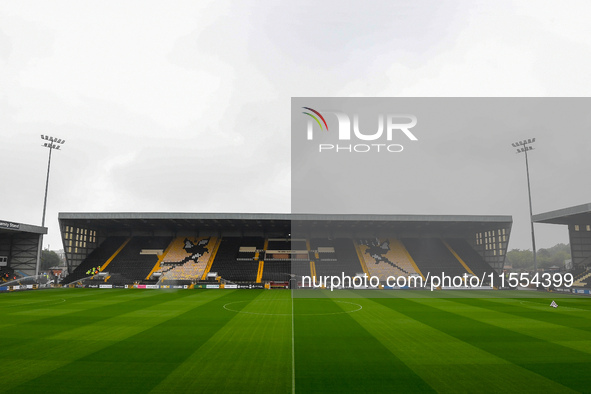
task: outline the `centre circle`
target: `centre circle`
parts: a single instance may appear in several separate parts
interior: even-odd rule
[[[248,304],[257,303],[264,303],[271,302],[275,303],[284,301],[288,302],[292,300],[260,300],[248,301],[236,301],[225,304],[223,308],[229,311],[245,314],[259,315],[276,316],[292,316],[292,313],[275,313],[252,311],[247,311],[235,309],[237,305],[248,303]],[[300,316],[315,316],[332,315],[352,313],[360,311],[362,308],[362,306],[356,303],[344,301],[334,300],[321,300],[324,301],[329,301],[337,303],[350,305],[350,310],[345,310],[337,312],[315,313],[293,313],[293,315]]]

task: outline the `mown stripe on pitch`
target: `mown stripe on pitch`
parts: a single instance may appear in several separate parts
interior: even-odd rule
[[[505,360],[441,331],[436,328],[418,321],[396,311],[395,307],[396,299],[386,300],[377,303],[374,299],[359,300],[353,300],[363,305],[363,313],[350,313],[352,317],[402,361],[438,392],[505,392],[509,386],[513,390],[525,393],[554,392],[571,392],[571,390],[555,382]],[[401,386],[400,390],[413,389]]]
[[[61,291],[59,296],[51,296],[52,301],[47,305],[40,304],[38,301],[28,307],[7,307],[0,311],[3,317],[3,322],[7,322],[13,325],[23,325],[29,327],[31,332],[35,332],[35,327],[41,325],[58,326],[55,322],[67,322],[70,317],[85,312],[96,311],[93,316],[99,318],[106,307],[151,297],[157,295],[157,293],[151,292],[143,292],[131,290],[117,290],[119,289],[105,290],[70,289],[64,293]],[[45,291],[39,291],[39,293],[53,293],[54,289]],[[43,333],[33,333],[34,338]],[[10,334],[9,328],[5,327],[7,330],[4,334]],[[64,303],[56,301],[65,299]],[[52,313],[48,316],[44,313]],[[16,330],[21,334],[20,329]]]
[[[463,313],[467,317],[502,328],[543,340],[578,351],[587,353],[591,356],[591,332],[577,328],[571,328],[567,326],[548,322],[543,319],[535,319],[531,309],[526,309],[519,313],[506,313],[507,307],[513,310],[507,301],[501,304],[488,301],[482,303],[482,307],[479,302],[475,302],[459,300],[450,300],[467,306],[456,308],[451,312]],[[551,315],[555,309],[547,306],[542,310],[533,311],[540,315],[545,316]],[[586,320],[587,324],[591,326],[591,321]]]
[[[344,311],[336,301],[328,299],[294,299],[295,327],[295,360],[296,392],[392,392],[402,388],[406,391],[417,391],[426,392],[433,391],[430,386],[347,313],[333,314]],[[325,313],[327,315],[306,315],[304,314]],[[346,300],[353,302],[357,300]]]
[[[474,318],[477,312],[471,311],[470,318],[461,314],[461,305],[451,299],[413,300],[401,300],[395,303],[395,310],[423,323],[428,324],[446,333],[515,364],[555,381],[565,386],[578,391],[587,391],[591,384],[591,378],[588,372],[591,367],[591,359],[588,354],[571,349],[510,330],[479,321]],[[443,310],[446,306],[451,309]],[[382,303],[384,300],[375,300]],[[449,304],[455,305],[450,308]]]
[[[561,313],[571,313],[574,315],[591,320],[591,299],[587,296],[574,296],[566,298],[559,298],[554,296],[559,295],[561,293],[543,293],[545,298],[520,298],[516,297],[511,299],[519,300],[523,306],[533,306],[544,307],[544,309],[549,306],[552,300],[555,300],[560,307],[555,310]],[[494,298],[489,300],[494,302]],[[574,310],[570,309],[574,307]]]
[[[154,387],[222,327],[223,327],[232,316],[215,312],[223,310],[222,305],[232,300],[252,298],[249,293],[232,290],[222,291],[189,291],[178,292],[197,296],[201,294],[212,294],[217,297],[205,303],[195,303],[189,298],[185,309],[178,315],[146,329],[130,337],[112,344],[61,367],[51,373],[39,377],[16,388],[17,393],[20,390],[27,392],[41,385],[58,385],[64,381],[75,381],[92,370],[91,379],[79,380],[75,386],[66,389],[72,392],[108,392],[114,389],[118,392],[147,392]]]
[[[97,295],[96,302],[85,302],[83,306],[80,301],[74,302],[68,300],[63,304],[68,304],[68,312],[61,315],[41,318],[10,326],[0,328],[0,337],[11,343],[0,347],[0,358],[6,357],[10,358],[17,354],[21,357],[29,355],[29,350],[34,350],[45,348],[51,351],[52,343],[44,339],[85,325],[95,324],[99,322],[128,312],[128,309],[138,309],[144,306],[150,306],[167,300],[166,298],[152,299],[159,293],[147,293],[141,298],[134,297],[129,299],[117,298],[117,302],[112,302],[114,296],[105,292],[106,301],[101,299],[102,295]],[[35,352],[33,357],[38,357],[39,352]]]
[[[23,353],[16,353],[3,361],[3,369],[6,373],[10,372],[16,378],[6,383],[10,387],[23,384],[10,390],[29,392],[39,387],[46,387],[49,381],[56,387],[60,387],[60,391],[68,391],[77,392],[79,387],[85,386],[88,392],[93,392],[90,380],[86,379],[92,371],[92,376],[109,381],[114,388],[120,383],[110,379],[110,375],[102,368],[80,368],[80,365],[86,365],[82,360],[90,355],[96,354],[108,347],[116,346],[120,341],[102,340],[94,340],[90,337],[86,338],[75,338],[56,340],[44,339],[34,346],[30,346],[27,350],[30,360],[23,359]],[[118,310],[112,310],[113,319],[102,319],[96,323],[106,330],[120,328],[118,325],[121,319],[128,325],[126,315],[135,313],[139,310],[158,309],[161,304],[165,305],[169,302],[174,302],[181,298],[195,298],[181,313],[204,304],[199,299],[199,291],[167,292],[153,291],[155,297],[148,306],[144,302],[136,303],[124,303],[118,306]],[[137,327],[127,326],[129,337],[151,328],[138,323]],[[67,376],[72,385],[65,388],[59,375]],[[153,325],[160,324],[172,318],[168,315],[163,317],[158,321],[154,321]],[[142,370],[141,366],[136,366],[129,373],[137,373]],[[217,298],[225,293],[212,293]],[[211,299],[206,297],[204,301],[208,303]],[[150,349],[143,345],[138,348]],[[100,365],[108,367],[108,362]],[[3,385],[0,390],[8,387]],[[28,366],[22,362],[29,362]],[[71,371],[78,371],[72,375]]]
[[[242,302],[234,302],[229,305],[230,311],[221,309],[217,312],[232,318],[163,380],[151,391],[156,393],[181,392],[291,392],[291,299],[289,291],[264,291],[247,290],[258,296],[254,299]]]
[[[46,318],[9,328],[10,330],[0,329],[0,334],[5,342],[14,345],[0,348],[0,358],[3,372],[12,378],[0,384],[0,390],[7,389],[54,370],[71,361],[95,350],[109,345],[111,342],[93,339],[92,337],[83,338],[69,337],[63,340],[55,339],[50,339],[53,335],[79,329],[83,327],[107,321],[109,317],[105,315],[108,311],[104,308],[112,308],[109,315],[114,317],[128,312],[128,308],[132,309],[137,308],[144,304],[142,301],[132,302],[139,297],[135,296],[127,302],[123,301],[105,306],[104,302],[98,301],[102,295],[108,299],[115,295],[106,291],[102,294],[97,294],[97,304],[104,306],[93,308],[76,310],[65,315]],[[76,315],[83,315],[84,324],[76,325],[81,322]],[[143,298],[155,296],[159,293],[146,294]],[[152,302],[153,306],[166,300]],[[73,289],[73,294],[81,289]],[[93,312],[97,312],[95,317]]]
[[[493,311],[497,313],[503,313],[544,323],[554,326],[560,326],[556,333],[554,340],[575,340],[579,339],[583,340],[587,340],[591,339],[591,311],[582,310],[576,311],[566,309],[562,302],[563,308],[554,308],[550,307],[551,298],[543,303],[532,303],[528,300],[510,299],[502,299],[496,300],[485,299],[481,300],[467,299],[456,299],[455,302],[461,303]]]

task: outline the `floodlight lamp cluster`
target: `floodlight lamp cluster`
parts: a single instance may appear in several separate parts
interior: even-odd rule
[[[41,139],[48,142],[43,142],[43,146],[52,149],[60,149],[61,145],[65,143],[65,140],[60,139],[56,138],[46,135],[41,135]]]
[[[522,148],[518,148],[516,153],[523,153],[521,152],[529,151],[535,149],[532,147],[526,147],[528,146]]]
[[[533,147],[527,145],[535,142],[535,138],[525,140],[512,143],[513,147],[517,148],[517,152],[515,153],[520,153],[528,151],[533,150]]]

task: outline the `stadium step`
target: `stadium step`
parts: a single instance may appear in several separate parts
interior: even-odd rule
[[[365,274],[369,277],[371,276],[364,259],[358,243],[356,239],[354,242],[355,249],[358,259]]]
[[[590,277],[591,277],[591,272],[582,276],[573,283],[573,286],[582,287],[587,285],[586,279]]]
[[[264,261],[262,260],[260,260],[257,274],[256,283],[261,283],[262,275],[263,277]]]
[[[316,270],[315,263],[314,261],[310,261],[310,265],[311,277],[314,278],[316,277]]]
[[[396,243],[396,247],[398,247],[402,250],[413,267],[418,274],[425,280],[425,276],[421,271],[416,263],[410,254],[408,250],[402,241],[402,240],[397,239],[393,241]]]
[[[171,249],[175,242],[175,239],[173,239],[165,250],[162,255],[160,255],[157,262],[145,279],[149,280],[153,273],[161,268],[162,262]]]
[[[206,280],[208,274],[214,261],[216,255],[218,251],[222,241],[222,237],[219,237],[210,256],[209,260],[201,278],[202,280]]]
[[[472,275],[476,275],[474,273],[464,261],[453,249],[446,241],[442,239],[442,241],[447,248],[452,254],[460,263],[466,270],[466,272]]]
[[[395,238],[378,238],[374,239],[361,239],[355,241],[358,256],[361,259],[368,271],[368,276],[374,276],[379,278],[382,282],[387,281],[391,277],[397,277],[401,276],[408,277],[419,273],[415,264],[409,257],[405,247]]]
[[[115,258],[125,247],[131,240],[133,238],[129,237],[128,239],[123,242],[123,243],[114,253],[101,267],[101,268],[100,272],[105,271],[105,269]]]

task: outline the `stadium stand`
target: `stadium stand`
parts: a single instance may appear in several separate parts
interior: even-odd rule
[[[264,266],[262,277],[262,281],[288,281],[291,277],[291,260],[286,260],[284,261],[265,261]]]
[[[242,260],[238,260],[239,256],[240,247],[254,247],[257,249],[263,249],[264,239],[260,237],[223,237],[220,242],[220,245],[215,258],[212,264],[210,271],[215,272],[222,278],[228,281],[241,282],[256,282],[259,266],[259,262],[254,260],[248,261]]]
[[[293,246],[292,248],[292,243],[290,240],[286,239],[268,239],[267,241],[267,245],[266,250],[291,250],[295,248]]]
[[[108,273],[107,283],[174,284],[162,282],[187,281],[191,284],[206,280],[226,281],[249,285],[262,282],[300,282],[302,276],[354,276],[362,273],[379,277],[382,282],[389,276],[405,276],[433,274],[462,275],[466,272],[483,273],[491,267],[502,272],[512,220],[510,216],[499,216],[365,215],[263,214],[235,213],[141,213],[60,213],[59,217],[67,267],[71,274],[61,283],[66,284],[77,278],[84,278],[89,268],[101,266],[103,273]],[[10,257],[9,242],[0,243],[0,255]],[[204,250],[197,257],[192,248]],[[94,234],[103,242],[97,247]],[[504,234],[496,238],[490,234]]]
[[[330,246],[318,247],[316,251],[314,252],[317,261],[337,261],[336,255],[335,253],[334,246],[331,241]]]
[[[91,252],[88,256],[72,273],[66,276],[63,280],[65,284],[74,282],[88,276],[85,272],[94,267],[103,266],[108,260],[123,244],[127,238],[118,236],[107,237],[93,252]]]
[[[590,284],[591,284],[591,271],[587,271],[577,276],[574,281],[573,286],[578,287],[586,287]]]
[[[158,262],[158,255],[162,254],[171,241],[173,237],[157,237],[140,236],[131,238],[129,242],[110,263],[108,266],[102,269],[109,272],[111,276],[106,281],[106,283],[117,284],[126,284],[130,281],[135,282],[144,280]]]
[[[315,262],[316,274],[319,276],[330,276],[334,275],[341,276],[344,272],[344,275],[353,277],[359,273],[363,273],[364,271],[358,256],[353,239],[340,238],[332,240],[315,238],[310,240],[312,249],[315,250],[326,248],[334,248],[334,253],[321,253],[326,258],[321,258]]]
[[[407,250],[421,272],[425,276],[429,273],[432,275],[441,275],[443,274],[453,276],[457,275],[461,276],[467,272],[460,262],[457,260],[445,245],[441,239],[429,238],[405,238],[400,241]]]
[[[354,276],[364,272],[369,276],[377,276],[382,283],[389,277],[425,275],[429,272],[433,275],[461,275],[471,272],[479,276],[493,270],[465,238],[405,238],[401,240],[393,238],[364,238],[357,240],[350,238],[318,238],[293,240],[277,238],[250,237],[178,236],[174,237],[140,236],[129,238],[114,236],[108,238],[87,257],[63,283],[70,283],[89,276],[86,272],[101,265],[101,270],[109,274],[108,278],[96,277],[90,281],[95,284],[128,284],[132,283],[189,284],[205,280],[209,270],[228,282],[288,282],[293,276],[300,283],[302,276]],[[588,282],[591,275],[581,275],[576,283],[582,287]]]
[[[161,273],[160,280],[165,284],[169,281],[173,281],[177,283],[180,281],[191,281],[200,280],[214,251],[218,243],[218,238],[214,237],[189,237],[181,236],[175,238],[172,242],[158,269],[153,272],[157,273]]]
[[[293,272],[297,275],[310,275],[309,266],[310,262],[307,243],[305,239],[298,239],[294,240],[288,239],[267,239],[265,243],[265,258],[261,281],[271,281],[284,282],[289,281]],[[295,264],[297,267],[297,273],[292,271]],[[307,273],[304,267],[308,267]]]
[[[312,276],[313,274],[311,271],[311,265],[313,262],[309,261],[292,261],[291,264],[291,271],[296,277],[298,281],[301,281],[301,277],[304,276]]]
[[[11,267],[9,267],[3,266],[5,267],[0,267],[0,280],[3,282],[8,282],[8,281],[16,279],[16,277],[14,271]]]
[[[396,277],[401,276],[411,276],[419,274],[410,260],[407,252],[402,244],[397,239],[363,239],[358,242],[357,246],[368,270],[370,276],[376,276],[380,278],[380,281],[385,281],[390,276]]]
[[[452,239],[444,239],[448,244],[458,255],[462,260],[470,269],[475,275],[481,278],[484,275],[495,271],[486,263],[480,254],[473,249],[465,239],[454,238]]]

